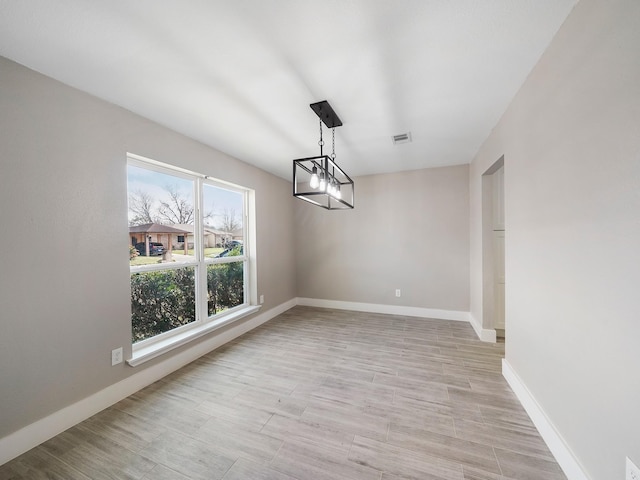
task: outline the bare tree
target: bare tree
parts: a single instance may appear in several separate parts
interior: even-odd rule
[[[210,209],[202,212],[202,216],[205,226],[210,226],[214,219],[215,215],[214,210],[215,212],[215,206],[214,202],[211,202],[211,206]]]
[[[227,233],[231,233],[238,229],[242,226],[236,214],[235,209],[231,208],[225,208],[221,214],[219,214],[220,219],[219,224],[219,229]]]
[[[218,229],[225,233],[222,239],[222,246],[228,249],[233,238],[233,232],[242,227],[242,225],[235,213],[235,209],[231,208],[223,208],[222,213],[216,214],[219,218],[218,225]]]
[[[130,226],[141,225],[150,223],[154,223],[154,220],[152,212],[153,205],[153,201],[151,197],[147,192],[139,189],[129,195],[129,211],[133,213],[134,217],[129,221]]]
[[[159,206],[154,210],[154,199],[148,192],[141,190],[137,190],[129,195],[129,210],[134,216],[129,222],[131,226],[152,223],[177,224],[189,224],[194,222],[194,208],[192,203],[179,192],[176,186],[169,185],[164,187],[168,195],[166,200],[159,201]],[[204,218],[212,216],[209,212]]]
[[[192,203],[179,192],[176,186],[167,185],[163,188],[168,192],[169,199],[165,201],[160,201],[160,205],[158,209],[158,218],[160,222],[168,224],[191,224],[194,220],[194,207]]]

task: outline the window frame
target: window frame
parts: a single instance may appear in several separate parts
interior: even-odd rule
[[[243,303],[237,306],[230,308],[224,312],[210,316],[208,312],[206,299],[201,306],[204,310],[204,315],[211,321],[216,317],[239,310],[247,305],[251,296],[249,293],[250,287],[248,280],[250,270],[248,266],[249,257],[247,253],[249,246],[247,240],[247,226],[249,223],[247,206],[249,199],[248,189],[241,187],[233,186],[228,183],[223,183],[210,177],[205,177],[200,185],[201,194],[200,201],[204,201],[204,189],[205,185],[223,189],[241,194],[243,199],[242,221],[243,241],[243,255],[214,258],[204,256],[204,246],[202,245],[203,266],[201,274],[201,284],[202,290],[201,294],[206,298],[207,292],[207,266],[230,263],[243,262]],[[204,239],[204,222],[201,222],[201,233],[198,237],[202,243]]]
[[[127,153],[127,167],[132,166],[193,181],[194,217],[194,255],[192,259],[169,263],[130,266],[130,275],[153,271],[162,271],[194,267],[195,319],[189,323],[132,344],[132,358],[127,361],[129,365],[136,366],[191,341],[258,311],[261,307],[257,303],[257,283],[255,263],[255,251],[252,240],[255,239],[255,192],[248,188],[215,178],[134,154]],[[204,256],[204,233],[203,202],[205,185],[228,190],[242,195],[242,206],[243,254],[238,256],[215,258]],[[225,264],[243,262],[243,303],[213,315],[208,315],[207,292],[207,265]]]

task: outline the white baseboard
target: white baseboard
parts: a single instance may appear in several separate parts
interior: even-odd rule
[[[140,371],[90,396],[64,408],[5,437],[0,439],[0,466],[5,463],[97,413],[217,348],[266,322],[296,305],[296,299],[292,299],[252,318],[222,331],[184,351],[172,356],[161,362]]]
[[[487,342],[496,343],[497,338],[495,329],[484,329],[473,315],[469,314],[469,320],[471,325],[474,329],[478,337],[482,341]]]
[[[521,379],[507,361],[503,358],[502,367],[502,372],[504,377],[507,381],[534,424],[553,455],[569,480],[590,480],[588,476],[569,447],[555,427]]]
[[[325,308],[332,308],[345,310],[408,316],[430,318],[469,322],[469,312],[427,308],[376,304],[319,299],[297,297],[297,305]]]

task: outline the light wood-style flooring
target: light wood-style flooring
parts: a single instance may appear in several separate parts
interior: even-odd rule
[[[0,467],[0,480],[36,479],[255,480],[566,480],[564,475],[500,373],[505,344],[481,343],[468,323],[303,307],[295,307],[259,328],[222,347]]]

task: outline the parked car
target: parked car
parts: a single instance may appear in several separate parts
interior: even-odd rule
[[[243,255],[243,245],[239,243],[239,246],[236,246],[232,248],[228,248],[223,251],[214,257],[217,258],[231,256],[238,256]]]
[[[158,242],[149,242],[149,256],[158,255],[162,255],[165,250],[163,244]],[[146,247],[144,242],[135,244],[135,248],[140,255],[146,255]]]
[[[222,245],[225,249],[232,249],[238,246],[242,246],[243,245],[242,241],[235,240],[231,240],[226,242]]]

